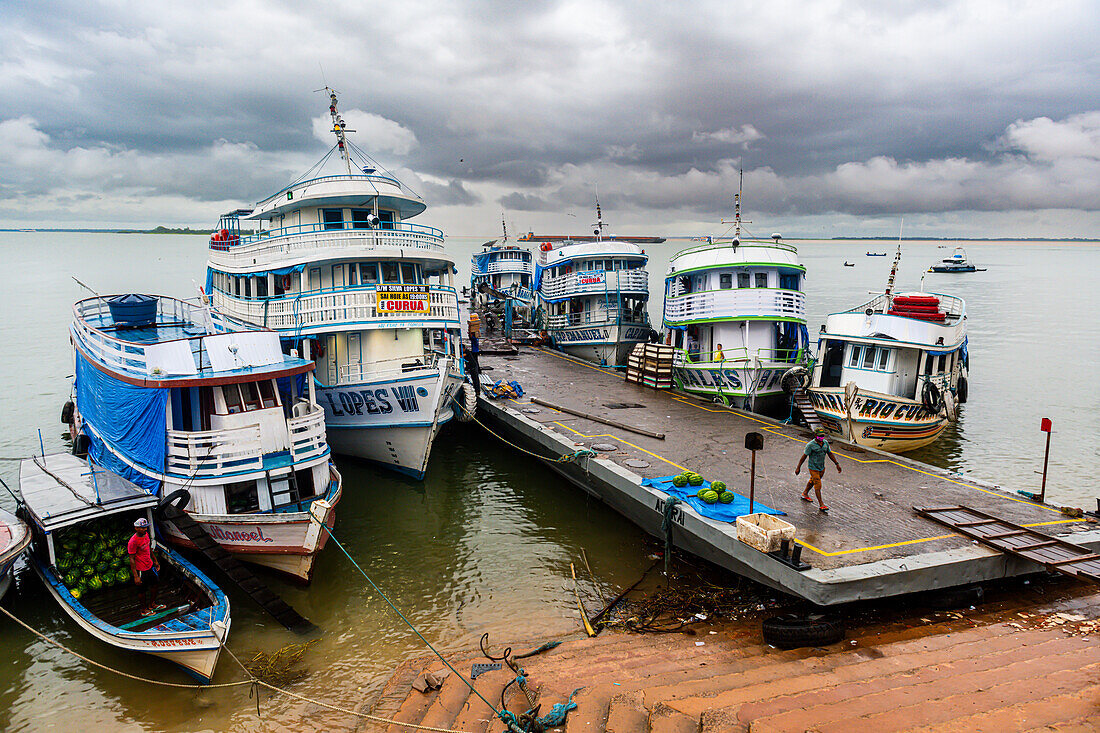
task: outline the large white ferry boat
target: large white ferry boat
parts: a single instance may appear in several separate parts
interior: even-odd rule
[[[535,316],[536,325],[546,330],[554,346],[569,354],[607,366],[622,366],[636,344],[647,341],[652,330],[648,314],[649,285],[646,267],[648,258],[641,245],[665,242],[664,238],[605,236],[601,210],[597,200],[597,221],[592,236],[542,236],[529,233],[519,240],[537,244],[537,260],[534,281],[540,312]]]
[[[177,491],[190,497],[183,507],[208,534],[238,559],[269,567],[308,582],[316,557],[328,538],[322,525],[333,526],[342,480],[331,464],[323,414],[308,376],[313,363],[281,353],[278,334],[229,319],[207,307],[163,296],[127,295],[86,299],[75,303],[70,335],[75,354],[75,404],[66,404],[61,419],[69,424],[76,451],[164,500]],[[169,522],[164,528],[166,540],[189,547],[192,543]]]
[[[772,240],[745,240],[741,238],[740,193],[735,195],[734,233],[731,238],[708,238],[705,244],[681,250],[670,261],[665,281],[663,324],[666,342],[676,347],[672,377],[679,389],[721,401],[728,406],[760,412],[786,412],[788,397],[782,385],[784,373],[809,362],[811,355],[805,317],[804,268],[798,260],[797,249],[773,233]]]
[[[438,428],[453,417],[452,400],[463,381],[457,296],[454,287],[454,262],[445,252],[442,230],[408,221],[426,209],[426,203],[347,139],[335,93],[331,93],[329,110],[337,143],[319,163],[295,182],[258,203],[254,211],[240,210],[225,215],[211,240],[206,287],[220,313],[279,331],[285,347],[316,363],[317,397],[325,412],[329,441],[336,452],[369,460],[422,479]],[[241,220],[256,224],[258,231],[242,231]]]
[[[817,358],[808,394],[819,419],[826,431],[858,444],[896,453],[917,449],[934,442],[950,421],[958,419],[959,405],[968,399],[968,360],[965,301],[953,296],[923,292],[893,293],[893,285],[901,253],[900,244],[885,293],[848,311],[828,315],[819,337]]]

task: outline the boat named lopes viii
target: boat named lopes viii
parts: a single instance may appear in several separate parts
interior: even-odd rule
[[[900,244],[885,293],[851,310],[828,315],[819,338],[817,359],[808,393],[816,414],[827,431],[858,444],[898,453],[919,448],[935,441],[949,422],[958,419],[959,405],[968,399],[968,362],[965,301],[953,296],[920,292],[894,294],[893,285],[901,255]]]
[[[519,240],[538,244],[537,260],[534,284],[541,313],[536,315],[537,325],[546,329],[555,347],[575,356],[609,366],[621,366],[636,344],[647,341],[652,331],[647,310],[649,295],[648,273],[645,268],[648,258],[641,245],[665,242],[664,238],[605,236],[601,210],[597,199],[596,206],[597,216],[593,236],[541,236],[529,233]]]
[[[708,238],[705,244],[684,249],[671,258],[665,282],[664,316],[665,342],[675,346],[673,377],[679,389],[713,398],[733,407],[762,412],[786,412],[788,398],[782,382],[786,371],[808,363],[811,355],[805,317],[804,268],[798,261],[797,249],[773,233],[771,242],[741,239],[740,192],[735,197],[735,230],[732,238]]]
[[[295,182],[258,203],[255,211],[239,210],[224,216],[211,242],[206,285],[219,312],[279,332],[286,350],[294,349],[316,363],[317,397],[325,412],[329,441],[336,452],[367,459],[421,479],[425,472],[432,444],[440,426],[453,417],[452,401],[464,378],[453,261],[444,251],[443,231],[407,221],[427,208],[423,200],[391,175],[378,172],[377,164],[347,139],[334,92],[329,107],[337,142],[325,157]],[[241,232],[241,218],[258,224],[258,232]],[[323,170],[330,159],[336,171]]]
[[[315,556],[328,539],[322,525],[332,526],[341,492],[341,477],[331,465],[323,414],[307,376],[314,364],[282,353],[277,333],[231,320],[207,307],[164,296],[130,295],[90,298],[76,303],[70,333],[75,353],[75,406],[67,404],[61,418],[69,424],[78,454],[86,451],[92,460],[164,499],[181,489],[189,498],[184,508],[222,547],[242,559],[309,580]],[[166,540],[188,547],[190,541],[170,523],[165,526]]]

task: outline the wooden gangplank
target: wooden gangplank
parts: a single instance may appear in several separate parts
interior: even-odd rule
[[[1013,523],[976,509],[963,506],[942,507],[912,507],[918,514],[943,525],[992,549],[1026,559],[1075,578],[1084,579],[1100,584],[1100,555],[1085,547],[1071,543]]]
[[[804,420],[809,428],[815,431],[822,428],[821,424],[807,392],[804,388],[799,388],[793,393],[792,398],[795,406],[802,415]]]

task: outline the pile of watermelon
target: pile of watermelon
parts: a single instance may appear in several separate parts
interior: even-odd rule
[[[59,576],[75,599],[107,588],[132,582],[126,544],[134,532],[130,523],[125,517],[73,526],[55,539],[56,567]]]
[[[719,502],[728,504],[733,502],[735,495],[726,490],[726,484],[721,481],[715,481],[708,487],[699,488],[696,497],[709,504],[713,504]],[[673,478],[673,485],[679,488],[689,486],[700,486],[704,483],[704,479],[700,474],[690,471],[685,472]]]

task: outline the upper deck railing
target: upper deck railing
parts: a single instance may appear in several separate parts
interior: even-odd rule
[[[679,323],[707,320],[766,319],[771,318],[805,321],[805,296],[802,292],[791,290],[763,288],[744,288],[702,292],[666,297],[664,309],[664,319],[666,323]]]
[[[733,239],[716,239],[707,243],[683,249],[677,252],[671,259],[673,261],[682,256],[724,248],[734,249]],[[760,248],[773,248],[796,254],[797,250],[796,246],[781,242],[772,241],[742,240],[735,246],[739,249],[747,247]]]
[[[73,335],[89,356],[112,370],[139,377],[157,377],[184,376],[163,370],[158,365],[174,359],[178,362],[189,352],[194,368],[187,376],[210,374],[213,370],[204,342],[207,337],[241,332],[269,333],[255,326],[190,302],[161,296],[146,296],[155,298],[157,302],[155,321],[144,328],[132,330],[115,323],[107,298],[98,297],[82,300],[73,305]],[[159,338],[149,338],[150,329],[157,329]],[[272,339],[277,339],[276,334],[270,334]]]
[[[496,274],[508,274],[512,273],[525,274],[532,274],[532,265],[530,260],[506,260],[490,261],[484,270],[478,267],[476,257],[472,261],[472,269],[471,271],[473,276],[480,276]]]
[[[552,300],[588,295],[598,295],[622,293],[631,293],[649,295],[648,272],[643,268],[629,270],[576,272],[556,277],[543,277],[540,289],[542,297]]]
[[[965,301],[959,297],[935,293],[920,293],[919,295],[933,296],[939,299],[939,311],[945,314],[944,324],[949,325],[965,317]],[[869,310],[876,314],[887,314],[893,297],[911,295],[907,293],[896,293],[892,295],[880,294],[870,301],[841,313],[865,313]]]
[[[376,173],[358,173],[356,174],[336,174],[318,177],[296,182],[289,185],[269,196],[257,205],[261,207],[291,191],[296,191],[307,188],[312,185],[345,181],[370,183],[372,185],[381,183],[394,186],[403,191],[402,184],[394,177]]]
[[[303,249],[338,246],[383,247],[409,248],[442,251],[444,246],[444,233],[438,228],[407,222],[385,223],[382,228],[373,229],[357,226],[355,222],[343,222],[338,225],[322,223],[303,224],[265,230],[244,236],[230,235],[229,241],[218,241],[211,238],[209,246],[213,252],[247,254],[252,257],[269,254],[290,254]]]
[[[576,313],[551,315],[547,319],[547,324],[550,329],[589,325],[594,326],[613,325],[617,324],[624,325],[649,326],[648,318],[644,312],[639,316],[635,317],[634,313],[624,312],[620,316],[620,312],[618,308],[605,309],[586,311]]]
[[[456,289],[445,286],[421,286],[428,291],[428,312],[379,310],[379,295],[410,286],[373,285],[350,287],[327,291],[253,300],[240,298],[220,291],[215,292],[215,300],[220,310],[235,318],[283,331],[352,323],[362,324],[364,328],[382,328],[402,326],[411,321],[446,328],[457,327],[459,317]]]

